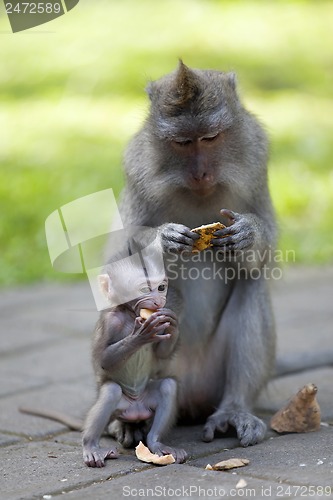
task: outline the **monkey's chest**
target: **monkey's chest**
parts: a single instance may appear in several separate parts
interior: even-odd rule
[[[181,258],[171,267],[167,268],[170,272],[169,287],[174,286],[180,293],[182,300],[182,313],[179,320],[182,343],[187,345],[190,350],[197,342],[201,345],[203,338],[209,338],[217,328],[222,312],[230,296],[232,289],[232,283],[225,279],[225,271],[224,264],[213,260],[210,252],[202,252],[196,257],[182,262]]]
[[[151,376],[153,361],[152,345],[147,345],[142,347],[131,356],[122,367],[115,371],[112,378],[114,382],[119,384],[126,395],[133,397],[137,397],[144,392],[145,389]]]

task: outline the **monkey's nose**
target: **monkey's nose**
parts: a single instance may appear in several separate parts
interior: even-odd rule
[[[193,175],[193,178],[196,182],[201,183],[201,182],[206,183],[211,183],[213,180],[213,176],[210,174],[204,171],[204,172],[197,173]]]

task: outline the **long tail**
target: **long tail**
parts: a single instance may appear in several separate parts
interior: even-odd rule
[[[45,410],[26,407],[19,407],[19,412],[23,413],[44,418],[53,420],[65,425],[72,430],[79,431],[83,431],[83,421],[79,419],[62,413],[54,410]]]
[[[275,376],[280,376],[304,371],[318,368],[322,368],[330,366],[333,366],[333,349],[328,349],[326,350],[322,350],[306,352],[294,353],[286,354],[282,356],[277,359],[276,364]]]

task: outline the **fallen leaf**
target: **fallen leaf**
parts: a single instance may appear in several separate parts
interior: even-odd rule
[[[171,464],[175,462],[175,458],[171,454],[160,456],[156,454],[151,453],[149,449],[140,441],[139,445],[136,446],[135,451],[137,458],[142,461],[148,463],[152,463],[158,465],[166,465]]]
[[[235,468],[242,467],[249,464],[249,460],[247,459],[232,458],[230,459],[219,462],[212,466],[209,463],[206,467],[207,470],[214,470],[218,471],[229,470]]]
[[[320,430],[321,414],[319,405],[317,401],[316,396],[318,389],[314,384],[307,384],[289,401],[287,405],[278,411],[272,418],[270,424],[272,429],[279,433],[290,432],[310,432]]]

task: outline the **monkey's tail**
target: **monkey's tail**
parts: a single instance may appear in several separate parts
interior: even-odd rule
[[[26,407],[19,407],[19,412],[23,413],[44,418],[53,420],[62,424],[68,427],[69,429],[77,431],[83,431],[83,421],[79,419],[62,413],[58,411],[52,410],[48,410],[38,409]]]
[[[318,368],[331,367],[333,366],[333,349],[328,349],[326,350],[322,350],[298,353],[290,353],[277,358],[275,372],[275,377],[282,376],[290,374]]]

